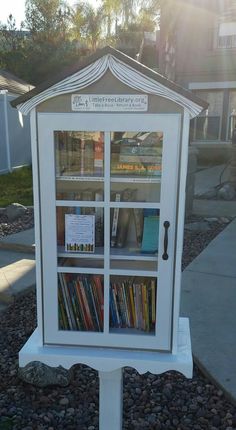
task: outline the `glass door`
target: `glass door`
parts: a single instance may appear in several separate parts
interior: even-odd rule
[[[131,131],[117,131],[110,134],[111,147],[110,162],[110,271],[111,275],[110,282],[110,333],[133,334],[155,336],[156,330],[156,315],[158,259],[160,219],[160,204],[162,167],[163,131]]]
[[[134,115],[110,114],[107,122],[107,115],[72,115],[52,114],[49,119],[47,115],[39,114],[40,181],[41,196],[44,326],[45,342],[54,344],[87,345],[157,349],[170,350],[171,334],[176,211],[178,184],[178,160],[180,120],[180,115],[171,115],[171,128],[169,115]]]

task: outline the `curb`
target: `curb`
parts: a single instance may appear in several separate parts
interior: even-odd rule
[[[224,394],[227,399],[236,406],[236,399],[216,378],[212,376],[211,372],[205,367],[197,357],[196,354],[193,354],[193,360],[195,364],[206,378],[220,389]]]
[[[26,287],[21,291],[19,291],[15,293],[9,293],[0,292],[0,313],[5,310],[8,306],[8,305],[12,304],[15,300],[15,299],[28,293],[36,290],[36,284],[33,284]]]
[[[15,243],[0,242],[0,250],[11,251],[19,252],[22,253],[26,253],[35,254],[35,245],[26,245]]]

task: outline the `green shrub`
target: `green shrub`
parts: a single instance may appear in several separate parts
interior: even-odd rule
[[[26,206],[30,206],[33,205],[33,200],[32,177],[32,171],[31,166],[21,167],[23,168],[16,169],[11,173],[0,175],[0,207],[5,207],[12,203],[19,203]]]

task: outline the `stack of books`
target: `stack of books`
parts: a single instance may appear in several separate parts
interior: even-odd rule
[[[67,132],[59,132],[56,137],[56,172],[57,176],[103,176],[104,145],[104,138],[103,133]]]
[[[103,278],[98,275],[81,275],[65,273],[59,273],[58,278],[58,299],[59,321],[59,330],[66,330],[91,331],[99,332],[103,331],[104,311],[104,295]]]
[[[117,328],[135,328],[147,332],[155,331],[156,313],[156,293],[157,287],[156,280],[148,278],[144,279],[138,278],[136,279],[124,279],[123,281],[119,280],[111,282],[110,287],[110,327]]]
[[[126,140],[122,141],[123,140],[119,141],[119,145],[115,144],[112,146],[111,167],[111,174],[115,175],[144,176],[160,176],[162,169],[162,147],[155,145],[147,145],[140,143],[137,138],[137,141],[126,143]],[[119,156],[118,158],[117,151],[117,145],[119,148]]]

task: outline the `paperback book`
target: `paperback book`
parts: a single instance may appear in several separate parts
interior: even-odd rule
[[[95,331],[99,332],[103,331],[104,313],[104,293],[103,278],[98,275],[81,275],[65,273],[59,273],[58,278],[58,305],[59,325],[59,329],[64,330],[91,331]]]
[[[155,330],[156,316],[156,304],[157,284],[155,279],[151,278],[135,278],[133,279],[129,278],[113,280],[110,285],[110,328],[128,328],[137,329],[146,332],[151,332]]]

